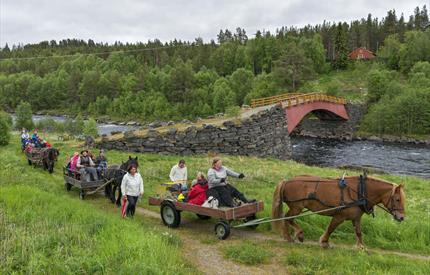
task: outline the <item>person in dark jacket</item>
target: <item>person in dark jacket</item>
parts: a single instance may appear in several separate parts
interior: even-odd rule
[[[235,207],[233,199],[236,198],[245,203],[252,203],[256,200],[249,200],[238,190],[234,187],[228,183],[227,178],[229,176],[235,177],[241,179],[246,176],[242,173],[238,173],[231,170],[227,168],[222,165],[222,160],[218,158],[215,158],[212,163],[212,167],[208,171],[208,182],[209,188],[206,193],[207,197],[212,196],[218,200],[220,206]]]
[[[188,203],[198,205],[202,205],[206,199],[206,191],[208,188],[208,183],[203,173],[202,172],[198,172],[197,177],[197,179],[193,181],[193,184],[191,189],[189,193],[188,192],[187,201]]]

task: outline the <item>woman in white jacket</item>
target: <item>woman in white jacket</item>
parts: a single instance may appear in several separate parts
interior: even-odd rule
[[[121,189],[123,196],[127,199],[128,203],[127,207],[126,212],[127,217],[131,217],[134,216],[136,204],[139,196],[143,196],[144,190],[143,180],[141,176],[137,171],[137,167],[134,165],[130,165],[127,170],[128,172],[123,178],[121,185]]]

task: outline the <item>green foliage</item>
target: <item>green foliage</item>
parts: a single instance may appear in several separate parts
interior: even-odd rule
[[[10,131],[11,129],[10,116],[4,112],[0,110],[0,146],[4,146],[8,144],[10,139]]]
[[[379,134],[407,135],[420,134],[428,134],[430,131],[430,86],[420,87],[415,84],[409,86],[402,86],[394,83],[389,83],[387,95],[382,98],[378,103],[372,106],[363,121],[361,128],[363,131]],[[428,78],[423,77],[423,79],[430,83]],[[423,73],[416,73],[413,77],[417,75]]]
[[[287,46],[285,53],[281,56],[279,60],[275,62],[276,67],[274,73],[277,80],[281,87],[284,87],[292,91],[296,91],[299,86],[306,80],[312,79],[315,75],[312,59],[308,58],[305,53],[305,50],[294,42],[290,42]]]
[[[383,46],[378,54],[378,57],[384,60],[389,68],[395,70],[399,68],[400,54],[400,50],[402,45],[397,34],[394,34],[387,37],[384,42],[384,46]]]
[[[339,22],[336,28],[335,36],[334,40],[335,48],[335,57],[333,65],[335,69],[343,69],[347,67],[348,63],[348,53],[349,53],[347,45],[347,31],[348,27],[345,23],[343,24]]]
[[[426,61],[430,62],[430,32],[428,31],[422,32],[424,31],[411,31],[406,33],[405,44],[401,47],[399,55],[400,55],[400,60],[399,62],[400,68],[403,72],[407,72],[413,67],[416,62],[421,61]]]
[[[65,132],[66,132],[71,135],[76,136],[82,135],[84,130],[85,125],[81,114],[78,114],[74,120],[70,118],[67,119],[64,124]]]
[[[393,77],[391,72],[387,70],[373,69],[373,70],[369,72],[368,79],[368,101],[370,104],[379,101],[384,94],[385,94],[388,84],[392,81]]]
[[[32,118],[32,110],[31,106],[28,102],[22,101],[21,102],[17,107],[16,111],[16,115],[15,128],[18,129],[25,128],[29,130],[33,128],[34,124]]]
[[[241,107],[237,106],[231,106],[226,109],[225,113],[227,117],[238,117],[241,111]]]
[[[94,137],[98,137],[98,132],[97,125],[96,121],[92,118],[89,118],[85,123],[84,127],[83,132],[84,135]]]
[[[54,132],[59,133],[63,133],[64,131],[64,122],[58,121],[53,120],[55,119],[50,118],[46,118],[40,120],[35,123],[35,127],[43,132],[53,133]]]
[[[228,246],[224,249],[224,253],[225,257],[237,262],[249,265],[255,265],[267,263],[271,256],[274,254],[267,249],[257,245],[250,242],[245,242],[238,245],[234,245]]]

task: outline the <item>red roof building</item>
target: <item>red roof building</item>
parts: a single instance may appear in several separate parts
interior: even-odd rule
[[[375,58],[376,57],[374,53],[371,51],[363,47],[359,47],[361,48],[357,48],[348,55],[349,59],[352,60],[370,60]]]

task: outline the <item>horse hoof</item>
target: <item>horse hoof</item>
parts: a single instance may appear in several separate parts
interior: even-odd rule
[[[366,247],[362,244],[358,244],[357,243],[356,248],[361,251],[365,251],[366,249]]]
[[[330,247],[330,246],[328,242],[320,242],[320,246],[325,249],[331,248]]]
[[[301,232],[300,233],[296,235],[297,239],[301,242],[303,243],[304,241],[304,234],[305,233]]]
[[[294,241],[290,236],[286,237],[288,236],[283,236],[283,239],[289,243],[294,243]]]

